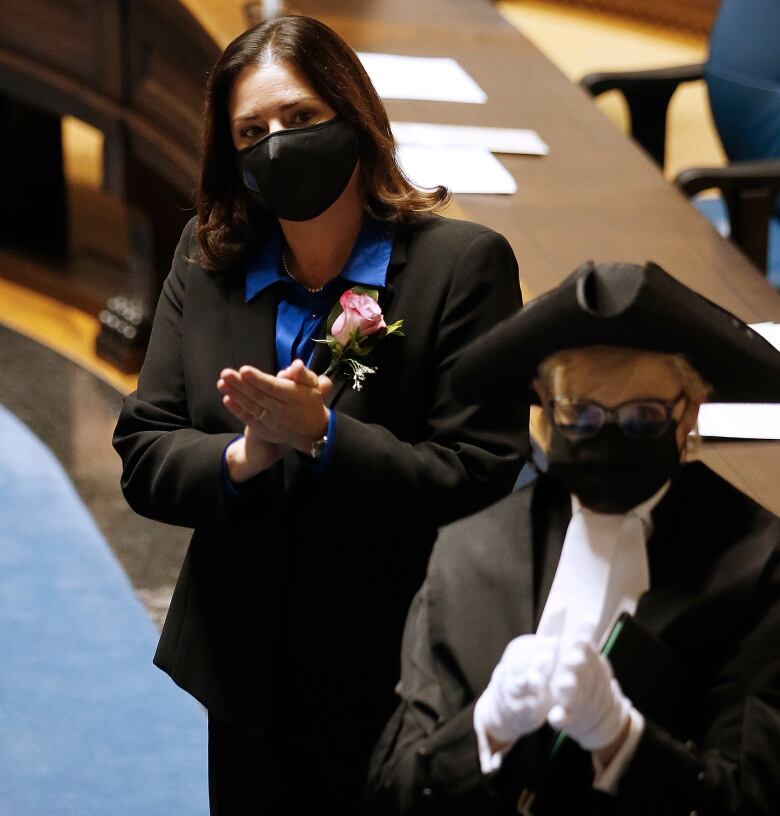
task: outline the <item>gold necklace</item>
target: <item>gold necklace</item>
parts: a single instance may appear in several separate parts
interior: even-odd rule
[[[282,248],[281,258],[284,271],[288,276],[291,279],[306,290],[309,294],[316,294],[322,292],[327,284],[327,283],[320,287],[316,288],[312,288],[302,283],[289,269],[286,258],[286,250]]]

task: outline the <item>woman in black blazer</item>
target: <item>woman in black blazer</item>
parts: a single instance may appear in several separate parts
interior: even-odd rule
[[[472,339],[521,306],[516,261],[506,240],[485,227],[433,215],[447,191],[417,191],[398,170],[387,115],[354,53],[332,30],[309,18],[281,17],[243,34],[225,50],[208,82],[199,213],[185,228],[160,300],[137,391],[126,399],[114,443],[124,462],[122,486],[130,506],[143,515],[195,529],[154,661],[209,709],[210,807],[221,816],[324,806],[345,814],[357,812],[369,752],[392,708],[402,627],[409,601],[421,581],[437,526],[484,506],[510,490],[527,443],[527,415],[516,404],[487,409],[459,404],[449,386],[449,370]]]

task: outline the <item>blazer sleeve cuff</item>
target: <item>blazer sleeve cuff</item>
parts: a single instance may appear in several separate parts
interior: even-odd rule
[[[661,812],[708,812],[710,795],[708,791],[706,765],[699,747],[690,741],[683,743],[650,721],[646,721],[644,729],[632,759],[625,769],[618,785],[619,797],[631,811],[633,804],[637,811],[654,810]],[[659,785],[659,778],[664,783]]]
[[[595,774],[593,786],[597,790],[614,795],[617,793],[618,784],[623,774],[634,756],[645,728],[645,720],[640,712],[632,707],[629,712],[630,720],[628,733],[623,744],[613,757],[608,765],[602,766],[593,755],[593,763]]]
[[[226,494],[233,497],[243,497],[247,496],[249,492],[240,484],[233,482],[229,474],[227,464],[227,452],[230,446],[238,440],[243,438],[243,433],[236,436],[225,445],[222,455],[222,474],[223,484]]]
[[[476,736],[481,770],[483,774],[488,775],[495,773],[501,768],[505,755],[511,750],[513,743],[508,744],[496,752],[491,748],[486,728],[483,723],[483,719],[481,715],[480,698],[477,701],[474,708],[473,726]]]

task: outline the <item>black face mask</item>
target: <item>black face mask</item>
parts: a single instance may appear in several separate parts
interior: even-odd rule
[[[615,424],[607,423],[594,437],[578,440],[571,440],[553,425],[548,456],[548,472],[580,500],[584,506],[596,512],[607,513],[623,513],[651,497],[681,467],[680,454],[675,437],[677,425],[673,422],[663,436],[650,439],[636,439],[625,436]]]
[[[268,212],[279,218],[295,221],[305,221],[317,217],[330,207],[345,189],[359,159],[359,148],[356,132],[346,123],[338,117],[310,127],[282,130],[269,134],[253,145],[239,152],[238,162],[243,181],[249,192]]]

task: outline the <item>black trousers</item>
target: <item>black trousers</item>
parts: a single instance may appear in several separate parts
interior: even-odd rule
[[[264,755],[262,750],[214,717],[209,716],[208,763],[210,812],[211,816],[253,816],[280,812],[278,808],[279,798],[283,792],[282,786],[272,781],[278,768],[274,767],[275,759]]]
[[[208,752],[210,816],[251,816],[311,814],[327,811],[343,816],[360,816],[365,781],[367,758],[364,750],[346,743],[342,745],[323,739],[315,731],[306,737],[293,724],[290,732],[268,741],[262,748],[216,718],[210,716]]]

